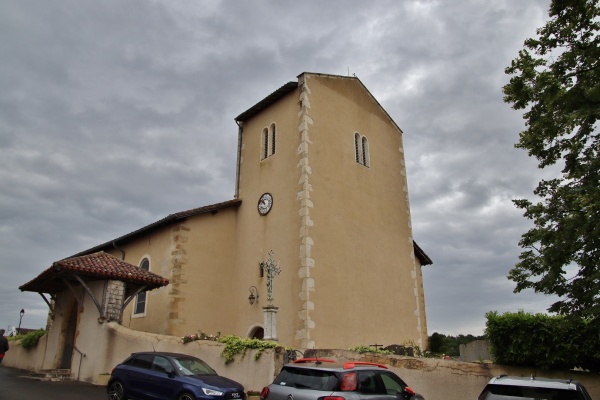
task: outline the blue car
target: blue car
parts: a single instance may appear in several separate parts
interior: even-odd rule
[[[183,354],[163,352],[139,352],[132,355],[113,369],[107,387],[108,396],[110,400],[197,400],[201,399],[210,400],[245,400],[244,387],[236,381],[220,376],[207,364],[198,358]]]

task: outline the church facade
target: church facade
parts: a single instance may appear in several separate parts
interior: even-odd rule
[[[421,267],[432,261],[413,240],[404,153],[401,130],[358,78],[304,72],[237,117],[238,133],[237,167],[234,199],[173,214],[138,230],[77,254],[71,258],[85,258],[101,252],[165,279],[152,290],[132,292],[117,318],[123,325],[135,330],[179,336],[201,332],[278,340],[283,345],[299,349],[318,348],[346,348],[363,345],[415,344],[427,348],[427,328]],[[56,287],[51,295],[58,307],[53,314],[53,327],[78,319],[76,315],[67,315],[66,304],[76,291]],[[50,291],[41,282],[24,284],[21,290]]]

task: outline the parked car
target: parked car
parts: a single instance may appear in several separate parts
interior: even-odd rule
[[[195,357],[183,354],[163,352],[141,352],[134,353],[124,361],[113,369],[107,385],[107,392],[110,400],[125,400],[129,399],[140,400],[196,400],[200,399],[213,400],[245,400],[244,386],[228,378],[220,376],[205,362]]]
[[[352,361],[343,363],[339,363],[334,360],[317,358],[302,358],[284,366],[272,384],[262,389],[260,396],[261,400],[383,400],[387,399],[392,400],[404,399],[409,400],[424,400],[422,396],[416,393],[400,378],[384,365],[373,363]]]
[[[591,400],[590,396],[583,385],[578,381],[562,379],[551,379],[532,377],[499,376],[491,379],[478,397],[478,400],[509,400],[528,399],[551,400]]]

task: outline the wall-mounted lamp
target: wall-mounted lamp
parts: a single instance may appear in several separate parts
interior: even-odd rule
[[[253,305],[255,302],[259,297],[258,289],[254,286],[250,286],[249,290],[250,292],[250,294],[248,298],[250,305]]]

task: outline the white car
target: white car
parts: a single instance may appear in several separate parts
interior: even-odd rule
[[[479,396],[477,400],[516,400],[525,399],[548,400],[591,400],[590,396],[583,385],[578,381],[562,379],[552,379],[532,377],[498,376],[490,380]]]

